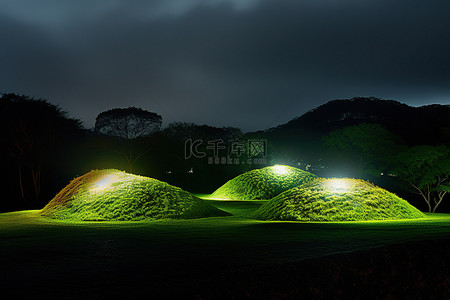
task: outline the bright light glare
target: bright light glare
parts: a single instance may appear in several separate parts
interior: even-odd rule
[[[112,174],[110,174],[103,177],[95,183],[93,189],[98,192],[101,191],[103,191],[109,187],[115,182],[119,179],[119,176]]]
[[[289,171],[288,167],[281,165],[275,165],[273,168],[274,173],[278,174],[279,175],[283,175],[288,173]]]
[[[328,179],[325,183],[325,187],[330,190],[334,192],[341,193],[345,192],[350,190],[352,185],[348,180],[344,179],[339,179],[335,178],[333,179]]]

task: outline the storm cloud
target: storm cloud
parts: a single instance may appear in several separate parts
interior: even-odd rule
[[[0,92],[14,92],[47,99],[60,106],[74,117],[82,119],[88,127],[93,125],[96,115],[105,110],[117,107],[137,106],[161,114],[165,124],[175,121],[186,121],[219,126],[235,126],[247,130],[265,129],[282,123],[332,99],[368,96],[397,100],[412,105],[435,103],[450,104],[450,17],[450,2],[437,0],[426,1],[412,0],[404,1],[309,0],[303,1],[240,0],[116,1],[38,1],[16,0],[0,2]]]

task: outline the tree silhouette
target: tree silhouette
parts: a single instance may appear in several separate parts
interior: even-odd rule
[[[3,150],[5,154],[14,159],[8,164],[16,170],[11,174],[17,174],[17,183],[20,193],[20,197],[23,201],[24,207],[33,207],[39,204],[39,200],[41,193],[42,178],[43,174],[47,173],[49,166],[55,158],[68,137],[76,131],[80,131],[82,127],[80,121],[68,118],[65,113],[60,108],[41,99],[37,100],[24,96],[13,94],[2,94],[0,100],[0,110],[2,138],[6,145]]]
[[[429,212],[435,212],[438,207],[442,202],[445,196],[450,190],[450,148],[443,146],[432,146],[424,145],[410,148],[398,155],[396,160],[397,164],[393,172],[404,181],[408,183],[412,190],[421,195],[427,204]]]
[[[142,142],[142,138],[150,135],[160,130],[162,122],[162,117],[158,114],[134,107],[127,108],[116,108],[101,113],[97,116],[95,126],[95,132],[114,137],[114,149],[124,156],[128,164],[129,172],[133,172],[134,166],[137,160],[145,154],[150,148],[148,147],[139,147],[139,142]]]
[[[330,159],[335,161],[346,157],[349,163],[355,164],[361,174],[367,175],[378,176],[390,169],[395,158],[404,148],[403,141],[388,130],[384,126],[377,124],[362,123],[357,125],[347,127],[333,131],[322,138],[325,145],[329,147],[331,156],[338,156]]]

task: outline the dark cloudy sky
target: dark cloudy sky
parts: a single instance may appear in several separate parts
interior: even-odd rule
[[[156,0],[0,0],[0,92],[13,92],[46,99],[60,106],[74,117],[82,119],[87,127],[92,127],[97,114],[109,108],[135,106],[162,114],[165,125],[175,120],[220,126],[235,126],[247,130],[263,129],[283,123],[329,100],[365,96],[393,99],[412,105],[435,103],[450,104],[450,1],[444,0]]]

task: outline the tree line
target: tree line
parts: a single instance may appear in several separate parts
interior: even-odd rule
[[[80,121],[69,117],[67,113],[45,100],[14,94],[2,94],[0,100],[2,140],[1,156],[3,173],[2,188],[4,195],[0,203],[0,211],[42,208],[54,195],[72,179],[93,169],[114,168],[163,180],[192,192],[209,193],[234,176],[251,169],[279,163],[301,168],[325,177],[340,175],[335,170],[345,170],[347,176],[367,179],[396,192],[409,200],[418,201],[413,205],[420,206],[419,199],[427,205],[421,209],[433,212],[442,205],[449,191],[450,156],[449,145],[444,142],[431,145],[413,144],[407,142],[382,124],[368,123],[351,124],[319,132],[303,128],[286,128],[247,133],[232,127],[220,128],[190,123],[175,122],[162,129],[162,118],[159,114],[134,107],[110,109],[97,115],[94,130],[85,129]],[[193,150],[213,156],[221,150],[221,159],[212,160],[194,155],[186,156],[188,141],[199,141]],[[266,152],[252,153],[250,141],[255,141],[256,146],[265,147]],[[263,157],[258,164],[252,164],[252,158]],[[419,195],[415,199],[413,193]]]

